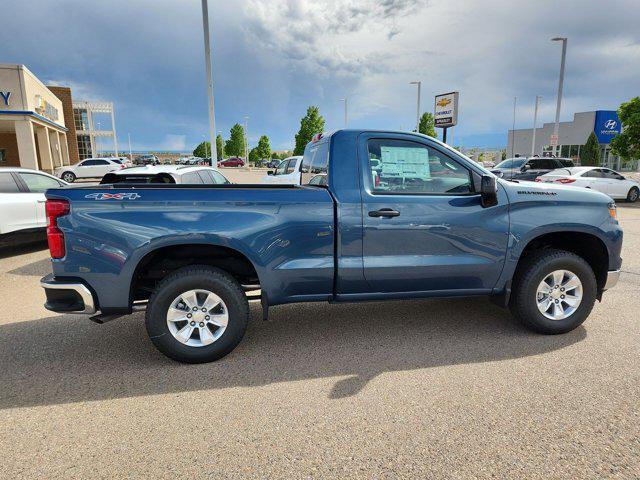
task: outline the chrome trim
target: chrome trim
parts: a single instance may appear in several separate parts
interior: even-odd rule
[[[84,304],[84,309],[75,311],[65,312],[66,313],[95,314],[96,310],[93,295],[87,287],[81,283],[70,283],[58,282],[54,280],[48,280],[42,279],[40,283],[42,288],[58,290],[72,290],[79,294]]]
[[[621,270],[615,270],[613,271],[609,271],[607,275],[607,279],[604,287],[603,290],[604,291],[614,287],[618,282],[620,275]]]

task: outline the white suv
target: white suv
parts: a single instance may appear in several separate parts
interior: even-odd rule
[[[74,165],[55,168],[55,175],[62,179],[66,182],[71,183],[77,179],[94,178],[101,178],[107,173],[124,168],[126,166],[110,158],[88,158]]]
[[[59,188],[67,184],[63,181],[43,172],[15,167],[1,167],[0,172],[0,246],[15,244],[25,240],[30,240],[38,235],[43,239],[46,225],[45,206],[45,191],[50,188]]]

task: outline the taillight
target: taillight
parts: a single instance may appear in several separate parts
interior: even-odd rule
[[[47,199],[45,206],[45,210],[47,219],[47,237],[51,258],[57,259],[65,257],[65,250],[64,235],[57,225],[57,219],[60,217],[68,214],[70,210],[70,206],[68,200],[51,200]]]
[[[542,180],[538,177],[536,177],[534,181],[537,182],[542,182]]]
[[[575,179],[567,178],[561,178],[556,180],[555,181],[555,182],[563,184],[567,184],[572,183],[576,181]]]
[[[120,169],[124,169],[125,167],[125,165],[124,164],[120,164]]]

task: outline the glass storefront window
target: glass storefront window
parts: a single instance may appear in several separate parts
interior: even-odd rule
[[[563,145],[562,144],[561,149],[560,157],[567,158],[569,157],[570,153],[570,146],[568,145]]]
[[[570,148],[570,152],[569,156],[572,158],[577,158],[579,153],[579,146],[577,145],[571,145]]]

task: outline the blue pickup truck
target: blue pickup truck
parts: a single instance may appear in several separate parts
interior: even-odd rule
[[[524,325],[543,334],[570,332],[584,321],[603,292],[616,284],[621,266],[622,231],[617,221],[615,204],[604,194],[579,188],[499,179],[450,147],[430,137],[403,132],[356,130],[341,130],[308,143],[301,166],[302,185],[115,184],[94,187],[50,189],[47,194],[48,237],[54,272],[41,280],[47,298],[45,307],[55,312],[86,313],[98,324],[144,308],[148,335],[157,348],[172,359],[192,363],[213,361],[231,352],[242,339],[249,319],[248,300],[260,299],[265,319],[271,306],[297,302],[347,302],[432,297],[487,296],[513,313]]]

